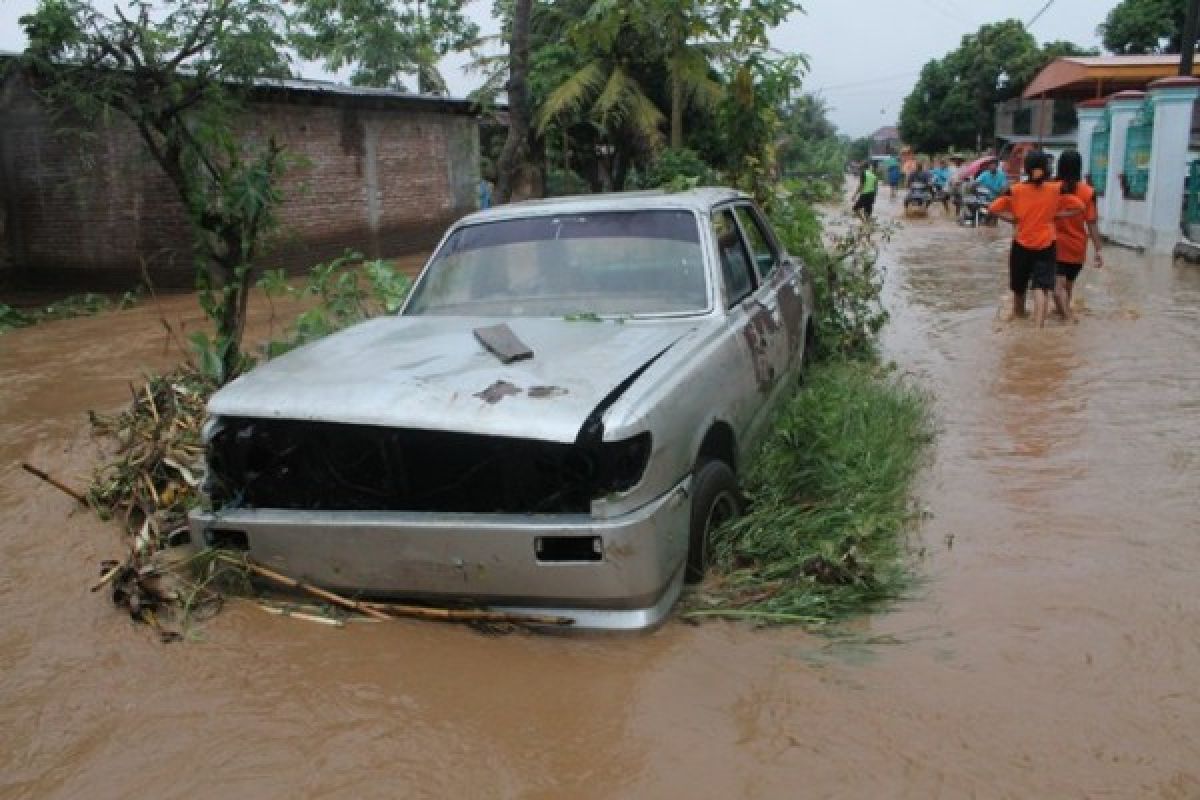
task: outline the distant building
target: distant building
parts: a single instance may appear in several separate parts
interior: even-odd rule
[[[478,107],[468,101],[311,81],[263,81],[253,89],[243,129],[246,139],[276,138],[295,159],[284,178],[280,236],[263,260],[265,266],[309,267],[352,248],[370,257],[389,257],[432,247],[447,224],[477,207],[480,172]],[[144,260],[157,287],[190,287],[195,284],[191,240],[182,205],[159,166],[149,158],[133,126],[119,115],[84,147],[55,133],[56,123],[33,91],[28,74],[12,69],[0,83],[0,216],[4,238],[0,245],[0,280],[12,284],[124,290],[137,283]]]
[[[897,126],[883,126],[870,135],[870,143],[869,156],[893,155],[898,153],[901,145],[900,135]]]
[[[1144,91],[1152,81],[1177,75],[1180,56],[1176,55],[1121,55],[1062,57],[1053,60],[1033,78],[1020,97],[995,105],[995,138],[1012,143],[1025,142],[1038,142],[1052,149],[1076,146],[1078,122],[1075,108],[1078,103],[1106,97],[1121,91]],[[1193,69],[1193,75],[1200,76],[1200,62]]]

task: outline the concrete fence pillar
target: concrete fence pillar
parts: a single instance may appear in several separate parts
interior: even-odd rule
[[[1109,158],[1106,191],[1100,207],[1100,230],[1104,235],[1126,244],[1145,246],[1145,202],[1125,198],[1122,188],[1121,175],[1123,171],[1128,127],[1144,102],[1145,93],[1138,91],[1122,91],[1111,96],[1107,105],[1110,116]]]
[[[1091,155],[1093,134],[1104,114],[1107,103],[1104,99],[1094,99],[1076,105],[1076,109],[1078,121],[1077,142],[1077,148],[1081,155],[1085,177],[1092,172]]]
[[[1188,169],[1187,158],[1191,129],[1193,104],[1200,91],[1200,78],[1181,76],[1161,79],[1151,83],[1148,88],[1154,111],[1154,124],[1151,142],[1151,159],[1145,204],[1148,212],[1149,234],[1147,244],[1151,252],[1171,252],[1181,235],[1182,202]]]

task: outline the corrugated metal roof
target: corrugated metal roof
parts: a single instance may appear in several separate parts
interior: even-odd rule
[[[371,101],[379,104],[400,106],[433,108],[438,107],[460,113],[481,113],[477,103],[467,99],[443,96],[418,94],[383,88],[356,86],[330,81],[295,78],[260,78],[253,81],[254,89],[262,92],[305,95],[355,101]],[[20,59],[21,53],[0,50],[0,61]],[[495,110],[506,110],[505,104],[496,104]]]

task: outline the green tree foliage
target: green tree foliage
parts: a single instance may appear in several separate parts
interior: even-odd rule
[[[215,339],[200,335],[194,342],[208,354],[221,380],[233,377],[243,366],[241,344],[251,272],[267,235],[276,225],[275,209],[280,199],[277,184],[285,165],[284,151],[273,139],[254,147],[238,137],[234,131],[243,93],[256,78],[288,75],[280,5],[262,0],[178,0],[157,6],[137,2],[115,7],[109,17],[84,0],[42,0],[35,13],[20,18],[30,41],[25,58],[50,106],[60,112],[62,125],[84,134],[106,124],[114,113],[127,119],[172,185],[192,227],[203,306],[216,325]]]
[[[721,165],[729,183],[753,195],[763,207],[769,210],[775,199],[775,184],[777,177],[777,144],[782,124],[781,111],[799,84],[805,61],[799,56],[772,58],[765,55],[752,55],[742,63],[729,69],[728,78],[729,87],[719,113],[718,120],[726,144],[725,162]]]
[[[796,179],[800,186],[812,188],[804,194],[810,202],[828,200],[840,187],[849,153],[850,142],[837,135],[835,126],[828,117],[828,107],[823,97],[810,94],[802,94],[783,104],[780,113],[780,132],[775,145],[779,174],[785,178]]]
[[[1181,49],[1181,36],[1184,25],[1187,0],[1122,0],[1108,14],[1105,21],[1096,28],[1106,49],[1117,54],[1179,53]]]
[[[964,36],[959,47],[942,58],[932,60],[924,66],[912,91],[904,100],[900,116],[900,131],[905,140],[920,150],[937,151],[952,147],[976,147],[992,139],[994,128],[994,104],[1017,97],[1036,73],[1052,59],[1060,56],[1094,54],[1069,42],[1055,41],[1041,48],[1019,20],[1011,19],[983,26],[975,33]]]
[[[446,84],[436,65],[448,53],[466,49],[478,36],[478,26],[461,13],[468,0],[298,0],[298,11],[292,20],[293,30],[292,39],[303,58],[322,59],[327,69],[336,71],[348,66],[354,67],[350,80],[357,85],[405,89],[404,77],[415,74],[418,93],[446,94]]]
[[[669,141],[674,149],[685,147],[708,151],[689,135],[689,114],[708,122],[709,130],[725,103],[728,78],[752,59],[766,61],[768,31],[800,7],[792,0],[765,0],[748,5],[732,0],[709,0],[685,5],[671,0],[567,0],[540,7],[538,26],[548,34],[548,57],[539,62],[548,88],[538,103],[537,127],[543,135],[552,136],[551,129],[564,130],[586,147],[588,140],[616,149],[612,160],[618,165],[614,185],[621,186],[620,167],[649,160],[660,146]]]

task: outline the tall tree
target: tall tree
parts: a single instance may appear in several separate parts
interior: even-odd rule
[[[216,336],[201,349],[220,379],[232,378],[242,366],[241,344],[252,268],[275,221],[274,210],[280,198],[276,183],[285,166],[284,152],[273,140],[258,148],[238,138],[235,128],[243,94],[256,78],[288,76],[279,5],[265,0],[177,0],[159,7],[138,1],[115,7],[110,18],[84,0],[42,0],[35,13],[20,18],[30,43],[24,57],[50,106],[60,112],[63,124],[82,132],[103,126],[113,111],[127,119],[137,132],[151,157],[165,173],[181,202],[192,229],[203,305],[216,324]]]
[[[1111,52],[1118,54],[1179,53],[1188,0],[1122,0],[1108,14],[1104,22],[1097,27],[1097,33],[1101,35],[1104,47]]]
[[[418,93],[445,94],[447,85],[437,67],[440,59],[451,52],[465,50],[479,35],[478,26],[463,15],[463,8],[469,0],[297,0],[298,10],[292,21],[294,42],[300,55],[310,59],[320,59],[332,72],[352,66],[351,81],[357,85],[405,89],[405,78],[415,74]]]
[[[529,87],[530,33],[533,0],[515,0],[512,11],[508,77],[506,86],[508,98],[509,124],[507,137],[497,165],[497,200],[502,203],[510,201],[514,187],[523,167],[528,164],[529,142],[532,120]]]
[[[903,139],[922,150],[935,151],[950,147],[977,147],[994,136],[994,105],[1018,96],[1037,72],[1053,58],[1065,55],[1082,55],[1095,53],[1058,40],[1041,48],[1018,20],[1006,20],[982,26],[977,32],[963,37],[959,47],[942,58],[930,61],[923,68],[913,89],[903,102],[900,117],[900,128]]]

